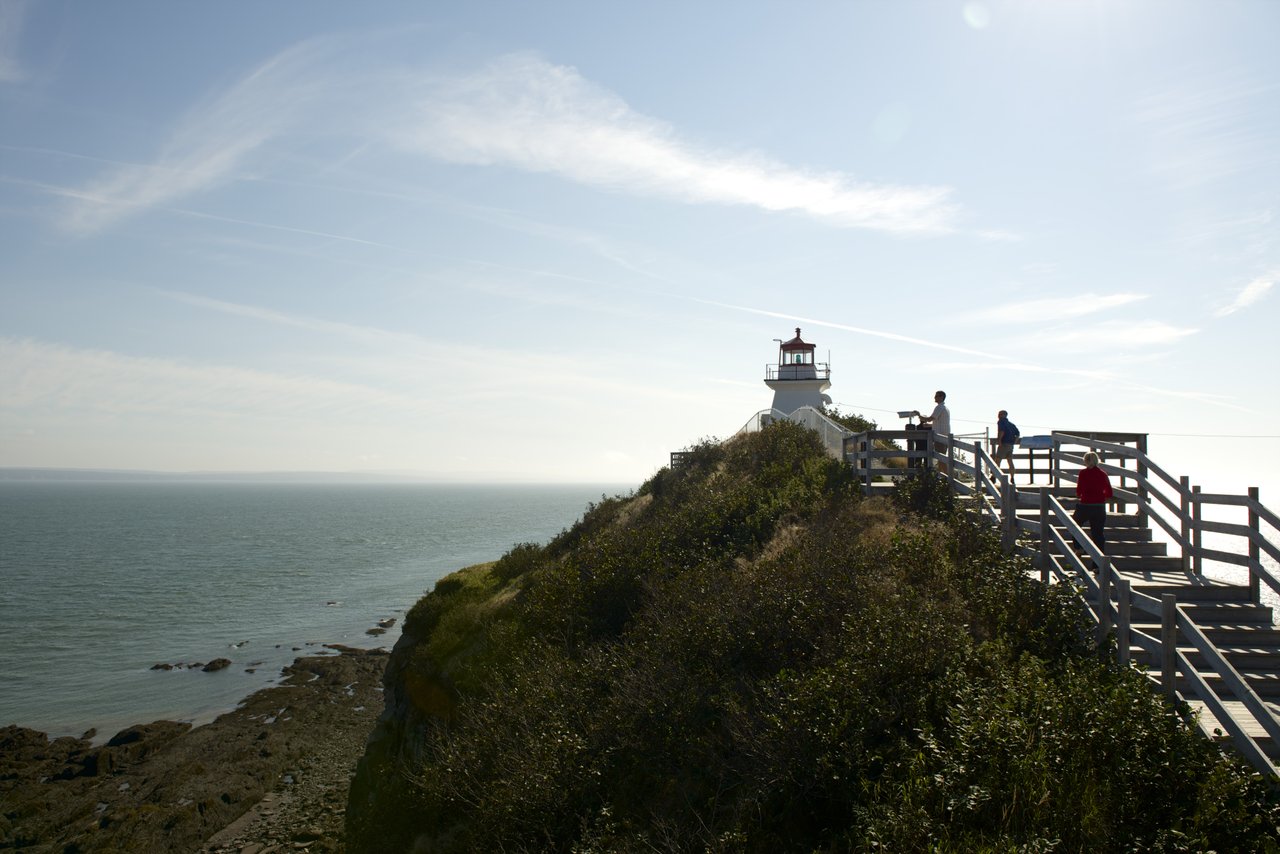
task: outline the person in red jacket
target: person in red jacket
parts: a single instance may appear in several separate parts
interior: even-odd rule
[[[1091,451],[1084,455],[1085,468],[1078,473],[1076,484],[1077,505],[1073,518],[1080,524],[1088,524],[1090,537],[1100,550],[1105,553],[1105,545],[1106,503],[1113,497],[1113,491],[1107,474],[1098,467],[1099,458],[1097,454]]]

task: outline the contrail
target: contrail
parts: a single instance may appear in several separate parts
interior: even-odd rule
[[[696,302],[761,315],[785,319],[804,324],[826,327],[927,347],[1002,361],[1007,361],[1006,357],[981,351],[931,341],[898,334],[792,315],[784,313],[729,304],[693,297],[688,297]]]

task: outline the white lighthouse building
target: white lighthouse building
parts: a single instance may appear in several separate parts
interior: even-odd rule
[[[797,326],[794,338],[784,342],[779,340],[779,352],[777,364],[766,365],[765,383],[774,393],[772,408],[786,414],[790,414],[802,406],[811,406],[820,409],[833,401],[825,392],[830,386],[830,368],[828,363],[816,363],[814,354],[815,345],[802,340]]]

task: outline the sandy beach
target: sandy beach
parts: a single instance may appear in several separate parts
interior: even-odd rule
[[[287,670],[281,684],[255,692],[234,710],[203,726],[161,721],[127,728],[99,747],[86,738],[49,738],[42,733],[13,726],[0,729],[0,848],[21,848],[37,852],[146,851],[244,852],[262,854],[280,850],[330,852],[344,850],[342,835],[348,783],[382,705],[382,676],[388,652],[332,646],[336,654],[298,658]]]

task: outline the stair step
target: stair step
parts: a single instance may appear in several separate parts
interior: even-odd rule
[[[1147,540],[1130,540],[1114,538],[1109,531],[1106,537],[1106,545],[1107,553],[1114,556],[1122,556],[1135,557],[1148,556],[1163,557],[1168,556],[1168,544]],[[1051,542],[1050,549],[1057,553],[1061,554],[1063,550],[1055,543]]]
[[[1246,733],[1254,740],[1268,757],[1274,760],[1280,757],[1280,746],[1274,744],[1272,739],[1260,725],[1250,719],[1250,715],[1242,702],[1235,700],[1228,700],[1222,703],[1235,719],[1243,721]],[[1194,711],[1198,712],[1201,720],[1211,734],[1218,729],[1222,734],[1216,734],[1212,737],[1219,742],[1230,743],[1230,738],[1225,729],[1208,708],[1203,701],[1193,698],[1187,698],[1188,703]],[[1266,703],[1274,715],[1280,716],[1280,705],[1272,702]]]
[[[1141,547],[1134,549],[1125,544],[1116,544],[1108,541],[1106,545],[1106,554],[1111,559],[1113,566],[1119,561],[1123,561],[1126,567],[1138,571],[1149,569],[1151,571],[1176,571],[1181,569],[1183,564],[1180,558],[1164,554],[1163,544],[1159,544],[1161,548],[1148,551]],[[1059,548],[1051,548],[1050,553],[1061,558],[1067,553]],[[1071,553],[1083,558],[1087,556],[1082,550],[1070,549]]]
[[[1273,614],[1271,606],[1245,601],[1239,601],[1206,599],[1198,601],[1185,601],[1179,600],[1178,604],[1195,623],[1204,629],[1206,625],[1224,624],[1247,625],[1256,626],[1258,630],[1273,628]],[[1143,612],[1135,612],[1133,620],[1134,624],[1154,622],[1154,618]],[[1089,601],[1093,601],[1093,597],[1086,597]]]
[[[1275,672],[1280,665],[1280,645],[1231,645],[1218,647],[1225,657],[1240,673],[1251,672],[1262,673]],[[1179,646],[1179,652],[1183,655],[1199,670],[1210,670],[1204,655],[1194,646]],[[1161,662],[1145,650],[1133,646],[1131,652],[1133,660],[1150,668],[1158,668]]]
[[[1261,698],[1273,699],[1280,698],[1280,672],[1241,672],[1241,675],[1252,690]],[[1234,692],[1229,689],[1224,679],[1213,671],[1202,671],[1197,669],[1201,677],[1220,698],[1229,699],[1235,698]],[[1177,681],[1177,690],[1184,695],[1190,695],[1194,690],[1191,682],[1180,674]]]
[[[1108,534],[1114,533],[1118,538],[1148,539],[1152,532],[1151,528],[1137,520],[1127,519],[1123,517],[1108,516],[1104,529]],[[1055,529],[1063,532],[1067,526],[1055,519],[1051,523]],[[1036,518],[1039,512],[1025,511],[1028,518]]]
[[[1194,586],[1153,582],[1128,577],[1132,590],[1159,599],[1165,594],[1171,593],[1175,595],[1179,603],[1230,602],[1250,603],[1250,589],[1244,585],[1221,584]]]
[[[1127,529],[1139,529],[1148,530],[1150,529],[1146,518],[1135,514],[1121,514],[1108,511],[1106,522],[1106,528]]]
[[[1198,626],[1202,633],[1216,646],[1280,646],[1280,628],[1260,622],[1245,623],[1224,621],[1198,622]],[[1150,620],[1144,616],[1140,621],[1136,619],[1131,624],[1134,629],[1156,638],[1160,637],[1161,627],[1159,623]],[[1179,632],[1179,642],[1185,644],[1189,641]]]
[[[1181,570],[1183,564],[1181,557],[1161,556],[1141,556],[1133,557],[1116,554],[1108,554],[1114,568],[1123,572],[1146,572],[1176,571]],[[1112,548],[1108,543],[1108,553]]]

